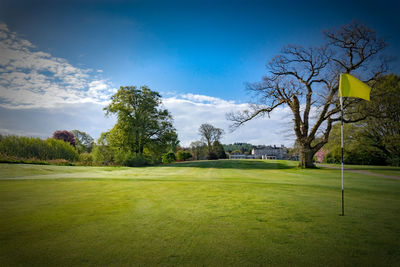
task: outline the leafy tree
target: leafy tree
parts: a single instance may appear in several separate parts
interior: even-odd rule
[[[176,154],[176,159],[180,161],[184,161],[192,157],[191,153],[188,151],[183,150],[179,150]]]
[[[253,145],[246,143],[235,143],[233,144],[223,145],[226,152],[231,153],[236,150],[242,151],[240,152],[246,154],[246,151],[249,155],[250,154],[253,147]]]
[[[145,86],[138,88],[134,86],[126,86],[119,89],[111,98],[111,103],[104,109],[107,115],[113,114],[117,114],[117,122],[110,132],[110,141],[113,146],[136,153],[141,155],[146,147],[151,147],[155,145],[162,146],[176,142],[177,136],[174,128],[172,124],[172,117],[168,111],[162,107],[161,97],[158,92],[153,91]]]
[[[207,154],[207,159],[210,160],[214,160],[218,159],[218,155],[212,151]]]
[[[114,163],[115,161],[115,154],[117,150],[117,149],[111,146],[109,141],[110,133],[111,132],[103,132],[105,133],[101,133],[101,135],[97,141],[97,144],[94,145],[93,150],[93,161],[95,164],[104,165],[110,165]]]
[[[165,153],[162,157],[162,163],[167,164],[174,162],[176,159],[175,154],[172,152],[167,152],[169,153]]]
[[[75,137],[73,133],[66,130],[58,130],[54,132],[52,138],[58,140],[62,140],[65,142],[69,143],[73,146],[75,147],[76,146],[76,142]]]
[[[195,141],[190,144],[190,149],[191,153],[193,156],[194,160],[198,160],[203,158],[206,153],[205,152],[206,148],[206,144],[201,141]]]
[[[213,152],[213,148],[212,145],[215,141],[219,141],[222,136],[224,132],[222,129],[218,128],[215,127],[209,124],[202,124],[199,128],[199,133],[202,138],[202,142],[203,141],[207,144],[208,150],[209,153]]]
[[[377,80],[375,84],[375,89],[372,93],[370,102],[363,102],[358,108],[367,118],[367,119],[354,125],[345,125],[344,130],[345,141],[344,152],[344,159],[345,163],[358,164],[373,164],[380,165],[385,164],[400,165],[400,153],[400,77],[395,75],[387,75]],[[329,152],[325,159],[329,162],[340,162],[341,153],[340,140],[340,125],[334,125],[328,144],[324,146]]]
[[[226,159],[227,157],[226,153],[223,146],[220,142],[216,141],[214,141],[213,146],[213,150],[216,155],[217,155],[218,159]]]
[[[231,113],[226,116],[234,123],[231,127],[235,128],[257,117],[264,116],[281,106],[288,105],[293,115],[293,128],[299,147],[300,160],[299,165],[304,168],[313,167],[313,155],[328,142],[329,134],[334,123],[340,120],[340,107],[338,97],[338,82],[340,73],[349,73],[356,76],[366,82],[372,82],[387,70],[386,58],[379,54],[386,46],[384,41],[376,36],[376,32],[357,22],[353,22],[337,29],[328,30],[324,33],[327,40],[326,44],[320,47],[305,48],[300,46],[290,45],[283,48],[281,54],[277,55],[267,66],[268,74],[264,77],[262,82],[248,85],[248,89],[260,99],[251,105],[249,109],[238,113]],[[355,107],[360,100],[355,98],[345,98],[343,104],[347,114],[345,123],[361,121],[366,118],[356,109],[352,109],[348,107]],[[317,133],[321,133],[319,142],[314,143]],[[312,115],[316,120],[310,120]]]
[[[343,159],[345,164],[380,165],[385,164],[385,154],[380,150],[375,147],[371,139],[366,138],[363,134],[363,127],[352,124],[345,124],[343,129],[344,137],[344,155]],[[341,135],[340,124],[338,123],[334,125],[330,135],[329,142],[323,147],[328,151],[325,157],[325,161],[329,163],[341,163]]]
[[[72,130],[71,132],[74,134],[76,143],[76,148],[77,148],[79,153],[81,153],[85,152],[90,153],[92,150],[94,142],[94,139],[88,134],[84,132],[77,130]]]
[[[360,128],[362,125],[362,134],[364,138],[369,140],[372,145],[386,155],[387,162],[393,165],[400,166],[400,76],[392,74],[391,75],[387,75],[377,80],[374,86],[377,90],[373,90],[371,97],[372,101],[363,104],[363,113],[368,117],[366,121],[359,124]]]

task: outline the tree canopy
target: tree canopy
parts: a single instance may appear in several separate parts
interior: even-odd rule
[[[224,132],[222,129],[214,127],[213,125],[207,124],[202,124],[199,128],[199,133],[202,138],[203,141],[207,144],[208,150],[209,153],[213,152],[213,146],[212,146],[215,141],[219,141],[224,133]]]
[[[112,114],[117,114],[117,122],[110,133],[110,140],[115,146],[126,149],[138,154],[142,154],[146,146],[163,145],[170,144],[177,141],[177,135],[173,126],[173,122],[172,117],[168,111],[162,107],[161,97],[158,92],[153,91],[145,86],[138,88],[134,86],[126,86],[119,89],[111,98],[111,102],[105,109],[107,115]]]

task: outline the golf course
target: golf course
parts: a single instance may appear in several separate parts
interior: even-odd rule
[[[184,162],[151,167],[90,167],[18,164],[0,164],[0,266],[253,266],[269,265],[274,266],[298,265],[303,266],[398,266],[400,259],[400,177],[400,168],[390,167],[359,167],[377,175],[370,175],[345,171],[345,216],[341,216],[341,193],[340,170],[323,167],[312,169],[297,169],[297,162],[267,160],[217,160]]]

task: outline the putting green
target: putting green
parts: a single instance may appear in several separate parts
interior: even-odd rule
[[[165,166],[134,168],[102,167],[78,167],[0,164],[0,266],[127,266],[131,265],[150,266],[200,265],[217,266],[289,265],[398,266],[400,259],[400,181],[355,173],[345,172],[346,216],[338,216],[341,210],[340,171],[325,168],[308,170],[295,168],[297,162],[249,160],[222,160],[177,163]],[[394,167],[391,172],[399,171]],[[378,167],[373,172],[379,173]]]

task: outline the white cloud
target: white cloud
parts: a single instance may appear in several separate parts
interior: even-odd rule
[[[46,137],[51,135],[56,129],[79,129],[87,132],[96,138],[104,131],[110,129],[116,120],[112,118],[105,118],[102,108],[108,102],[110,97],[116,90],[109,81],[98,77],[102,70],[94,71],[73,66],[65,59],[54,57],[48,53],[39,50],[30,42],[20,37],[14,32],[10,31],[5,23],[0,23],[0,111],[0,133],[7,134],[19,134]],[[226,120],[226,112],[245,110],[247,105],[210,96],[195,94],[162,93],[166,96],[163,100],[164,105],[173,114],[174,122],[182,145],[187,146],[193,141],[199,140],[198,129],[202,123],[209,123],[226,131],[222,143],[246,142],[254,144],[284,144],[288,146],[292,145],[294,138],[286,136],[293,131],[291,125],[291,114],[289,109],[280,107],[271,113],[271,118],[260,118],[252,120],[233,132],[229,132],[230,121]]]
[[[6,24],[0,22],[0,106],[13,109],[30,108],[49,108],[56,107],[62,104],[87,103],[105,103],[114,90],[110,82],[104,79],[95,78],[91,70],[79,68],[72,65],[65,59],[54,57],[50,54],[39,50],[30,42],[20,37],[16,33],[9,30]]]
[[[243,110],[248,108],[247,104],[240,104],[222,99],[203,95],[184,94],[171,97],[164,98],[163,102],[166,108],[170,111],[174,118],[174,124],[177,129],[180,141],[182,145],[187,146],[192,142],[200,139],[198,132],[199,126],[204,123],[209,123],[224,130],[225,134],[222,140],[223,143],[246,142],[254,144],[271,144],[291,146],[295,139],[289,134],[292,133],[291,112],[288,108],[278,108],[272,112],[270,117],[258,118],[247,123],[233,132],[228,131],[232,122],[226,120],[226,113],[233,111],[233,112]]]

